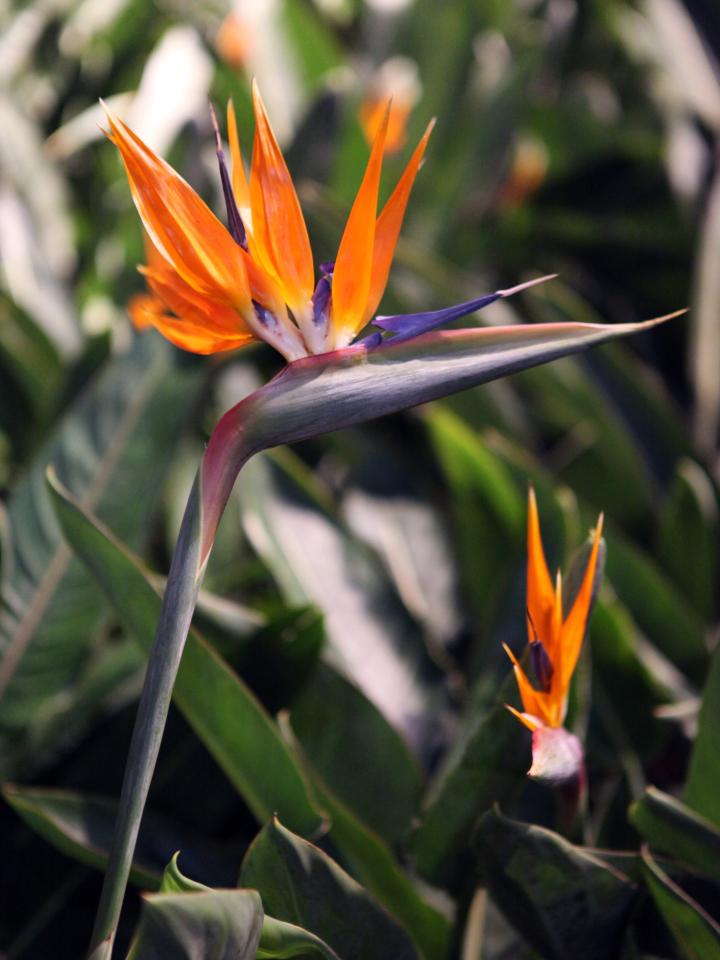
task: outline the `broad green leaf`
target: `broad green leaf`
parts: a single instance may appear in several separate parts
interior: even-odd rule
[[[687,459],[678,463],[669,498],[661,514],[658,545],[659,557],[665,569],[701,615],[709,621],[717,605],[716,588],[718,572],[718,504],[711,480],[697,462]]]
[[[72,724],[75,691],[83,687],[98,655],[91,642],[107,607],[89,575],[63,541],[44,483],[45,465],[52,463],[61,479],[86,506],[111,522],[125,541],[138,546],[146,537],[150,515],[172,450],[200,382],[201,368],[192,364],[176,367],[170,350],[155,337],[139,338],[128,352],[110,363],[61,419],[56,435],[36,459],[9,501],[10,549],[3,551],[2,603],[0,622],[0,769],[5,776],[18,775],[35,767]],[[128,674],[120,672],[115,681],[119,685]]]
[[[516,572],[516,555],[513,548],[521,549],[525,519],[525,502],[511,473],[497,456],[489,450],[483,439],[456,415],[443,406],[435,406],[427,418],[431,440],[450,487],[456,547],[459,553],[461,579],[467,601],[473,613],[473,622],[483,641],[488,638],[490,624],[500,611],[509,580]],[[501,542],[505,545],[502,552],[490,546]]]
[[[705,686],[700,714],[698,733],[693,747],[688,778],[686,787],[685,800],[690,807],[719,827],[720,825],[720,645],[714,651]]]
[[[670,854],[708,876],[720,880],[720,831],[704,818],[699,816],[675,798],[650,786],[641,799],[630,807],[629,816],[634,826],[655,852]]]
[[[240,876],[241,884],[259,890],[265,910],[278,919],[299,925],[320,937],[345,960],[398,960],[416,958],[417,954],[407,934],[376,902],[365,890],[321,850],[287,830],[274,818],[257,836],[244,859]]]
[[[2,791],[4,798],[31,828],[59,850],[76,860],[102,870],[106,867],[117,807],[116,801],[69,791],[24,787],[6,784]],[[160,881],[160,872],[157,861],[157,851],[166,830],[160,821],[149,814],[136,852],[131,878],[132,883],[145,888],[156,889]]]
[[[707,649],[702,621],[683,596],[650,556],[624,538],[610,524],[605,536],[609,544],[606,573],[618,595],[650,641],[691,679],[696,682],[704,676],[707,664]]]
[[[658,909],[674,937],[680,956],[688,960],[718,960],[720,956],[720,925],[694,900],[687,894],[664,872],[645,848],[642,853],[645,881]]]
[[[363,885],[410,933],[421,955],[427,960],[443,960],[448,956],[451,934],[450,922],[423,898],[411,880],[398,864],[390,849],[377,833],[362,822],[348,805],[336,795],[309,762],[288,723],[280,720],[284,736],[304,763],[320,804],[327,813],[331,824],[329,839],[354,875]]]
[[[457,741],[448,753],[425,798],[419,826],[410,843],[410,853],[420,874],[435,882],[447,882],[464,866],[471,832],[479,816],[496,803],[509,801],[522,787],[531,764],[531,738],[528,732],[506,709],[503,700],[514,703],[517,697],[514,678],[510,674],[502,689],[499,702],[488,709],[482,705],[471,707]]]
[[[481,819],[474,838],[474,845],[482,877],[492,896],[514,927],[548,960],[565,960],[569,957],[581,957],[585,960],[615,960],[635,897],[635,888],[623,874],[547,829],[508,819],[496,812],[487,812]]]
[[[323,657],[338,671],[346,674],[398,730],[418,741],[422,726],[434,724],[441,694],[436,679],[433,690],[427,678],[432,675],[432,665],[417,637],[417,630],[378,563],[369,553],[312,498],[285,466],[293,460],[284,456],[282,465],[268,458],[256,457],[244,468],[239,488],[243,522],[248,537],[273,574],[287,604],[314,603],[324,615],[327,642]],[[388,786],[417,783],[417,773],[410,758],[396,750],[397,760],[403,762],[402,777],[398,768]]]
[[[320,664],[292,704],[291,713],[292,727],[312,767],[338,798],[389,843],[399,842],[407,833],[419,804],[421,785],[420,770],[404,742],[377,710],[352,683],[328,666]]]
[[[298,956],[317,955],[333,960],[338,960],[337,955],[315,935],[295,925],[264,915],[261,935],[257,951],[258,960],[274,958],[289,958]],[[192,893],[211,889],[185,876],[180,870],[178,863],[179,854],[177,852],[164,870],[159,893]]]
[[[262,930],[263,908],[260,898],[254,890],[209,890],[194,892],[154,894],[144,896],[140,923],[127,960],[247,960],[255,960]]]
[[[303,832],[312,833],[322,820],[310,801],[303,775],[281,738],[275,725],[251,692],[213,649],[196,632],[191,631],[174,687],[174,699],[190,724],[259,820],[265,819],[275,811],[282,811],[287,821]],[[145,652],[150,649],[162,602],[139,561],[56,483],[52,485],[53,503],[64,534],[106,595],[120,620]]]

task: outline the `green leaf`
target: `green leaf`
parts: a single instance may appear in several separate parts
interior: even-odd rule
[[[488,812],[481,819],[474,839],[480,870],[490,893],[512,925],[548,960],[565,960],[569,957],[581,957],[585,960],[616,960],[635,895],[635,888],[623,874],[547,829],[508,819],[496,812]]]
[[[704,691],[699,720],[698,733],[693,747],[685,795],[685,799],[689,806],[716,825],[720,827],[720,644],[714,651]]]
[[[178,863],[178,859],[180,854],[179,851],[175,853],[163,872],[161,883],[159,889],[158,893],[188,893],[197,892],[210,889],[208,887],[193,880],[187,877],[181,872]]]
[[[103,798],[66,791],[24,787],[7,784],[2,787],[3,795],[9,804],[33,830],[62,852],[80,862],[104,871],[107,860],[118,803]],[[160,821],[150,815],[147,819],[135,856],[131,877],[132,883],[145,888],[156,889],[160,881],[160,873],[157,867],[157,845],[165,830]]]
[[[334,794],[315,769],[310,765],[287,722],[280,720],[283,733],[295,752],[304,762],[320,804],[327,813],[331,824],[329,839],[354,875],[367,889],[410,933],[419,951],[426,960],[440,960],[448,956],[451,934],[451,926],[447,919],[424,899],[407,874],[401,869],[388,846],[373,829],[368,828],[345,803]]]
[[[609,545],[607,557],[606,573],[618,595],[648,638],[691,679],[697,682],[705,675],[707,664],[707,649],[703,624],[695,611],[688,604],[683,596],[650,556],[632,544],[611,527],[606,534]]]
[[[255,960],[262,929],[263,908],[259,895],[253,890],[213,890],[196,892],[154,894],[144,897],[140,922],[128,960],[242,960]]]
[[[389,843],[399,842],[406,834],[419,805],[421,786],[420,770],[404,742],[366,697],[351,683],[327,665],[320,664],[291,706],[292,727],[311,765],[337,797]],[[369,763],[358,764],[358,757],[366,757]]]
[[[528,732],[506,709],[503,701],[515,702],[517,696],[514,678],[510,675],[504,685],[498,702],[488,710],[482,704],[471,707],[461,733],[431,785],[424,801],[420,826],[410,842],[410,851],[419,873],[437,883],[447,882],[462,868],[472,829],[479,816],[495,803],[509,801],[524,785],[531,762],[531,738]]]
[[[489,450],[483,439],[456,415],[444,406],[435,406],[427,418],[431,440],[450,487],[456,547],[459,553],[462,584],[477,627],[484,635],[488,635],[487,627],[499,610],[507,581],[514,574],[515,562],[512,546],[522,543],[525,518],[524,500],[511,474],[499,457]],[[480,549],[478,544],[493,544],[501,541],[507,545],[502,552],[492,549]]]
[[[198,736],[235,786],[259,820],[265,819],[275,811],[282,811],[288,822],[301,832],[312,833],[318,826],[322,818],[312,805],[303,775],[279,734],[275,725],[251,692],[218,654],[193,630],[188,638],[172,697]],[[125,548],[54,481],[52,486],[53,502],[64,534],[106,595],[124,626],[145,651],[149,651],[160,611],[161,601],[141,565]]]
[[[694,900],[679,887],[659,866],[645,848],[642,853],[645,880],[657,907],[673,935],[680,955],[687,960],[718,960],[720,956],[720,925]]]
[[[703,617],[710,619],[716,607],[716,589],[718,570],[718,506],[714,489],[709,477],[696,462],[686,459],[678,463],[670,495],[661,515],[658,548],[661,562],[674,581]]]
[[[262,930],[257,952],[257,958],[287,958],[316,954],[331,960],[339,960],[336,954],[314,934],[292,924],[264,915]],[[178,865],[179,854],[176,853],[164,871],[159,893],[190,893],[209,890],[209,888],[190,879],[181,872]]]
[[[323,655],[334,668],[347,675],[400,732],[417,741],[421,725],[434,725],[441,693],[437,679],[431,685],[432,666],[422,646],[417,643],[417,630],[375,558],[320,506],[303,487],[293,471],[293,458],[284,454],[281,463],[267,457],[256,457],[245,466],[239,492],[244,527],[250,541],[271,570],[287,604],[314,603],[324,614],[327,643]],[[406,751],[395,750],[399,766],[385,789],[392,790],[396,782],[404,794],[406,784],[416,785],[418,773]]]
[[[630,807],[630,819],[634,826],[654,850],[674,856],[708,876],[720,880],[720,832],[710,822],[694,813],[678,800],[650,786],[642,798]]]
[[[257,836],[247,853],[241,869],[240,882],[259,891],[265,909],[278,919],[296,924],[318,935],[345,960],[397,960],[417,958],[417,954],[405,932],[374,900],[365,890],[321,850],[287,830],[275,818]]]
[[[17,776],[34,768],[60,739],[71,732],[76,691],[87,686],[87,675],[95,668],[98,655],[91,642],[107,607],[87,572],[64,543],[50,503],[44,479],[46,465],[52,462],[62,481],[86,506],[111,521],[125,541],[138,545],[146,538],[150,514],[174,445],[200,382],[201,368],[191,364],[175,368],[171,350],[156,337],[139,338],[129,352],[110,363],[61,420],[56,436],[41,452],[9,502],[10,546],[3,550],[2,604],[0,614],[0,767],[3,776]],[[118,665],[117,685],[121,684],[135,664]],[[99,699],[108,692],[100,685],[95,691]],[[82,708],[86,717],[92,711],[87,699]]]
[[[314,934],[293,924],[270,917],[266,915],[263,921],[263,927],[257,953],[257,960],[272,960],[272,958],[285,958],[315,956],[323,957],[327,960],[340,960],[339,956],[322,940]]]

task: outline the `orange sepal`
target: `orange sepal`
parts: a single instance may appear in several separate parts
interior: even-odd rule
[[[526,713],[521,712],[509,704],[505,704],[506,709],[511,713],[530,730],[534,732],[536,730],[542,725],[540,721]]]
[[[550,660],[554,665],[556,652],[552,627],[555,602],[555,593],[548,569],[542,542],[536,498],[534,488],[530,486],[528,494],[528,513],[527,536],[528,549],[526,599],[528,618],[528,641],[532,642],[534,630],[543,643]]]
[[[250,189],[243,161],[238,134],[236,117],[232,100],[230,99],[227,106],[227,120],[228,138],[231,162],[231,181],[234,197],[246,231],[251,231],[252,227],[251,223],[252,219],[250,193]]]
[[[334,346],[342,346],[364,326],[372,276],[378,196],[384,146],[387,129],[390,103],[387,104],[383,121],[376,135],[363,179],[347,221],[335,262],[332,285],[332,331]]]
[[[423,136],[418,144],[392,194],[386,203],[376,222],[369,294],[363,319],[363,324],[369,321],[376,311],[386,287],[398,239],[410,194],[427,146],[435,122],[433,119],[428,125]]]
[[[552,707],[549,696],[539,691],[535,690],[511,649],[506,644],[502,645],[512,662],[515,676],[523,706],[525,712],[537,717],[544,723],[549,722],[552,718]]]
[[[253,103],[256,123],[250,183],[250,194],[252,213],[252,231],[249,235],[250,250],[281,287],[286,303],[297,313],[304,315],[308,311],[314,285],[314,271],[312,255],[307,229],[291,177],[271,128],[257,85],[253,81]]]
[[[562,662],[560,667],[561,681],[564,686],[568,686],[576,666],[586,629],[589,611],[592,598],[598,554],[603,526],[603,516],[601,512],[598,519],[591,553],[580,588],[570,611],[562,627]]]
[[[134,201],[150,239],[160,253],[188,285],[201,292],[224,298],[242,311],[250,307],[249,291],[240,249],[224,227],[193,189],[161,158],[155,154],[120,120],[108,112],[112,140],[121,152]]]

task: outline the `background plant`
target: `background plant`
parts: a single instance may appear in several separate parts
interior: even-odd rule
[[[324,946],[265,921],[259,955],[279,956],[281,937],[301,937],[296,952],[331,949],[341,956],[375,956],[383,938],[401,955],[530,956],[564,957],[602,948],[666,957],[717,953],[717,791],[718,666],[709,667],[717,628],[716,366],[717,340],[715,138],[720,110],[713,66],[717,40],[709,6],[694,4],[436,4],[421,0],[391,15],[374,5],[279,3],[252,25],[247,69],[258,74],[273,117],[283,114],[290,167],[302,184],[315,244],[331,255],[367,153],[355,116],[365,81],[393,53],[415,60],[424,89],[410,121],[410,142],[434,113],[439,125],[411,206],[385,312],[435,307],[516,282],[527,268],[562,274],[538,296],[489,308],[481,320],[635,320],[694,302],[691,316],[640,340],[515,376],[424,409],[295,447],[249,465],[233,500],[208,571],[193,653],[164,747],[135,873],[140,889],[154,889],[176,849],[175,898],[188,883],[259,889],[266,915],[307,928]],[[4,787],[1,944],[10,957],[79,956],[86,945],[112,813],[134,709],[148,622],[156,615],[158,571],[164,571],[201,445],[219,414],[273,370],[274,358],[260,350],[209,363],[182,356],[149,334],[132,343],[122,306],[141,285],[134,272],[143,244],[116,159],[97,137],[95,98],[137,90],[134,121],[209,198],[216,186],[206,96],[221,104],[231,92],[248,130],[247,81],[213,46],[226,9],[208,4],[93,4],[87,0],[2,10],[0,247],[3,281],[0,331],[2,479],[5,492],[0,730]],[[607,518],[608,569],[575,689],[569,724],[587,743],[591,806],[576,848],[516,821],[557,828],[553,794],[525,781],[530,751],[524,731],[495,702],[508,671],[500,640],[519,646],[523,636],[524,514],[527,479],[536,483],[551,564],[560,565],[602,508]],[[346,874],[317,854],[329,916],[290,914],[273,865],[296,863],[300,838],[315,838]],[[238,894],[230,906],[195,888],[209,923],[258,916],[258,901]],[[173,903],[150,900],[140,927],[149,938]],[[89,510],[144,561],[142,568],[91,524]],[[45,485],[49,461],[86,514]],[[266,798],[282,775],[287,802],[276,825]],[[349,901],[360,905],[357,923],[331,928]],[[122,937],[128,944],[139,907],[133,896]],[[551,896],[537,862],[557,866]],[[240,718],[256,732],[251,744],[237,743]],[[351,929],[381,931],[367,941],[351,941]],[[520,889],[512,857],[527,865]],[[85,543],[100,569],[82,563]]]

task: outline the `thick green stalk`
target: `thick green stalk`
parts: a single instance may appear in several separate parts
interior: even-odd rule
[[[200,560],[201,540],[201,512],[200,479],[198,474],[187,504],[165,591],[160,618],[149,659],[126,765],[113,841],[88,955],[90,960],[107,960],[111,957],[115,935],[134,853],[138,833],[165,726],[175,680],[190,625],[205,564]]]

